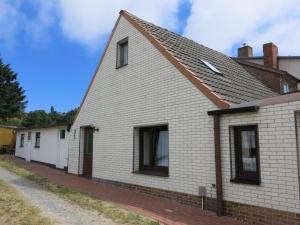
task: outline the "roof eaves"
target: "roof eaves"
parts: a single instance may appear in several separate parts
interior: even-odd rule
[[[25,127],[20,127],[15,129],[18,130],[28,130],[43,129],[51,128],[66,127],[64,126],[68,127],[70,125],[68,124],[58,124],[56,125],[43,125],[39,126]]]
[[[259,110],[259,106],[255,106],[256,105],[252,106],[240,107],[224,109],[218,110],[208,111],[207,114],[209,115],[216,116],[226,114],[242,113],[247,112],[258,112]]]

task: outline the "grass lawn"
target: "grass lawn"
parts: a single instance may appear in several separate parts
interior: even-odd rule
[[[63,198],[79,205],[84,208],[89,209],[96,210],[100,214],[107,218],[109,218],[116,223],[121,224],[144,225],[157,225],[161,223],[153,220],[129,211],[125,209],[119,207],[113,204],[101,201],[93,198],[83,193],[73,190],[69,188],[52,183],[45,178],[37,175],[31,172],[17,166],[5,158],[0,156],[0,166],[20,176],[25,178],[38,184],[47,190],[52,192],[58,195]]]
[[[24,201],[18,192],[11,186],[4,182],[5,181],[0,180],[0,191],[1,189],[0,198],[0,224],[27,225],[51,225],[55,223],[51,220],[41,215],[40,209],[30,205]]]

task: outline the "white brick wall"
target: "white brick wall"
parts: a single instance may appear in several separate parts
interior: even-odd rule
[[[69,146],[69,172],[78,174],[79,139],[80,127],[92,124],[100,128],[99,132],[94,133],[93,177],[146,186],[197,195],[199,186],[207,186],[208,197],[215,197],[215,189],[210,185],[215,183],[213,124],[212,118],[207,115],[207,111],[217,109],[199,90],[170,64],[148,40],[130,25],[125,19],[121,19],[98,73],[79,115],[72,127]],[[291,103],[286,105],[263,107],[258,114],[253,113],[223,116],[221,120],[224,187],[224,196],[226,200],[292,211],[299,212],[299,198],[296,157],[294,116],[293,111],[299,107],[300,103]],[[243,185],[230,183],[230,169],[228,125],[247,123],[259,123],[259,127],[262,183],[260,186]],[[133,128],[136,126],[162,124],[169,123],[169,178],[133,174]],[[116,43],[128,36],[129,43],[129,65],[116,70]],[[74,140],[74,130],[76,130],[76,136]]]
[[[148,186],[186,193],[198,194],[198,186],[205,185],[208,189],[209,196],[216,191],[211,189],[211,183],[215,184],[214,171],[214,156],[212,118],[208,117],[206,112],[216,108],[194,85],[181,74],[177,70],[173,65],[169,63],[147,39],[130,25],[126,20],[122,18],[117,29],[89,94],[76,121],[73,126],[71,132],[69,155],[70,160],[69,167],[69,172],[77,174],[78,166],[79,127],[94,124],[101,130],[94,133],[94,148],[93,177]],[[166,178],[132,174],[133,166],[133,130],[134,126],[162,124],[169,123],[169,164],[170,176]],[[129,65],[116,70],[116,42],[128,36],[129,47]],[[75,128],[77,136],[74,141],[73,134]]]
[[[259,113],[244,113],[240,114],[224,115],[221,120],[221,137],[223,166],[222,164],[224,184],[224,198],[227,200],[282,210],[296,212],[300,211],[299,189],[297,165],[297,156],[294,111],[300,110],[300,102],[292,102],[290,103],[280,104],[261,107]],[[246,124],[258,124],[260,156],[261,185],[249,185],[230,183],[230,166],[229,143],[229,126],[236,125],[244,125]]]

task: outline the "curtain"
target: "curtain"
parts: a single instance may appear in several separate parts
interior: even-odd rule
[[[246,171],[256,171],[256,151],[255,153],[256,148],[255,133],[254,131],[242,131],[241,133],[242,147],[242,151],[243,169]]]
[[[150,165],[150,157],[149,159],[150,153],[150,132],[145,132],[147,131],[143,132],[143,152],[144,150],[143,155],[143,164],[146,165]]]
[[[158,135],[158,137],[156,149],[156,156],[155,160],[156,166],[162,166],[166,167],[168,166],[169,156],[169,148],[168,131],[160,131]]]

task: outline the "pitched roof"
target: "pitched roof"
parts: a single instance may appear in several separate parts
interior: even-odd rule
[[[176,34],[165,29],[143,20],[125,11],[121,11],[120,14],[124,16],[127,20],[144,34],[168,59],[202,91],[212,100],[216,103],[218,100],[225,104],[217,104],[219,107],[224,108],[229,107],[230,104],[236,104],[265,98],[278,95],[266,86],[260,81],[248,72],[239,64],[229,57],[221,53],[197,43],[191,40]],[[223,73],[221,75],[216,73],[207,67],[200,59],[207,61]],[[212,94],[214,98],[211,97]]]
[[[277,95],[277,94],[265,86],[258,80],[251,75],[239,65],[234,60],[227,56],[176,34],[153,24],[140,19],[124,10],[121,10],[118,18],[114,26],[107,43],[104,51],[98,64],[88,88],[82,100],[74,120],[76,120],[94,81],[115,31],[121,17],[125,18],[149,40],[167,59],[201,91],[215,104],[220,108],[229,108],[231,104],[236,104]],[[205,59],[209,61],[225,74],[219,77],[200,62],[200,58]],[[250,88],[247,86],[249,82]]]

